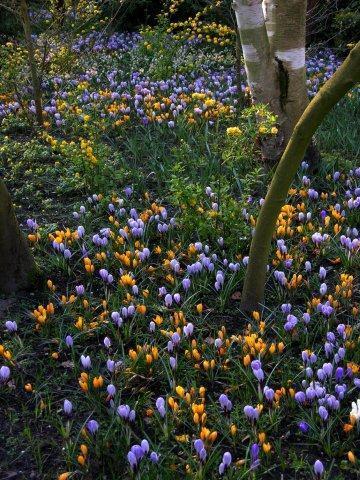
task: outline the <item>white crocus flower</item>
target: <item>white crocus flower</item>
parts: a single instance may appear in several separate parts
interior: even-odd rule
[[[360,398],[356,401],[358,402],[352,402],[352,408],[350,412],[350,417],[354,419],[358,424],[360,420]]]

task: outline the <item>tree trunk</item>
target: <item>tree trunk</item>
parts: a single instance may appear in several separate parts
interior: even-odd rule
[[[327,81],[308,106],[295,127],[293,134],[278,165],[259,215],[255,229],[255,233],[251,243],[249,263],[247,268],[242,295],[242,309],[247,310],[257,309],[263,300],[266,276],[266,270],[271,244],[271,240],[279,213],[286,200],[286,196],[313,135],[329,111],[346,93],[360,81],[360,41],[351,51],[347,58],[331,79]]]
[[[27,242],[19,228],[9,194],[3,181],[0,178],[0,292],[8,294],[20,289],[29,287],[34,279],[36,271],[35,263]]]
[[[306,13],[309,0],[290,0],[286,1],[268,0],[263,0],[263,6],[265,13],[265,23],[270,44],[271,55],[275,58],[278,64],[281,108],[284,114],[284,120],[280,128],[284,136],[283,151],[290,138],[296,124],[309,102],[306,83],[305,51],[306,41]],[[320,154],[313,139],[306,152],[304,160],[309,163],[312,171],[316,171],[320,162]]]
[[[265,0],[264,3],[269,14],[269,19],[266,23],[271,53],[278,63],[281,111],[284,113],[284,122],[281,128],[284,134],[284,149],[288,142],[295,126],[300,117],[309,103],[306,82],[305,53],[305,48],[306,0]]]
[[[265,20],[261,0],[235,0],[233,6],[235,13],[242,46],[245,68],[253,102],[268,104],[272,112],[276,114],[279,118],[281,124],[283,121],[283,112],[281,108],[280,97],[280,91],[278,79],[278,68],[276,60],[271,54],[269,41],[265,24]],[[281,151],[280,147],[283,142],[282,138],[278,137],[275,142],[273,138],[262,146],[263,155],[267,161],[272,162],[279,157]]]
[[[236,61],[236,81],[238,93],[238,99],[239,105],[241,109],[245,108],[245,94],[242,90],[242,83],[241,72],[242,64],[241,55],[242,53],[240,36],[238,30],[236,32],[236,43],[235,47]]]
[[[305,44],[306,0],[251,0],[235,0],[234,7],[243,48],[245,65],[253,102],[267,104],[272,112],[278,116],[279,132],[277,136],[265,140],[262,145],[262,152],[264,160],[272,164],[278,161],[286,146],[295,125],[308,104],[306,81],[305,56]]]
[[[30,18],[29,15],[27,1],[25,0],[21,0],[20,7],[20,11],[21,17],[28,54],[28,58],[30,70],[33,93],[35,105],[37,122],[41,127],[43,124],[42,97],[40,82],[37,70],[34,48],[33,43],[31,36]]]

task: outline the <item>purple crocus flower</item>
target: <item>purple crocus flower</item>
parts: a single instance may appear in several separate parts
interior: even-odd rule
[[[186,337],[188,337],[192,335],[194,329],[194,325],[190,322],[183,327],[183,332]]]
[[[331,377],[332,375],[333,369],[333,365],[330,363],[324,363],[322,369],[327,377]]]
[[[339,324],[336,329],[338,334],[343,338],[345,338],[345,328],[346,328],[344,324]]]
[[[171,339],[172,342],[174,346],[180,345],[179,344],[181,339],[180,335],[176,332],[172,334]]]
[[[171,356],[169,359],[170,367],[171,365],[172,370],[176,370],[177,366],[177,361],[175,357]]]
[[[161,417],[164,417],[166,414],[165,401],[163,397],[158,397],[156,401],[156,407]]]
[[[264,386],[263,392],[266,399],[270,402],[272,402],[275,396],[275,393],[273,389],[268,387],[269,386]]]
[[[257,370],[261,369],[261,362],[258,360],[253,360],[251,363],[251,367],[253,370]]]
[[[291,314],[287,315],[287,320],[284,326],[284,328],[287,332],[291,332],[295,327],[297,325],[298,321],[297,317]]]
[[[324,472],[324,468],[323,464],[320,460],[316,460],[313,467],[315,474],[320,479]]]
[[[36,231],[38,229],[38,225],[36,221],[32,219],[27,219],[26,224],[27,222],[27,227],[32,231]]]
[[[144,453],[144,454],[148,453],[150,448],[149,445],[148,441],[145,439],[142,440],[140,445]]]
[[[163,287],[159,287],[159,296],[163,296],[166,295],[167,292],[166,287],[162,286]]]
[[[173,302],[173,298],[171,294],[166,294],[165,297],[164,301],[166,306],[166,307],[170,307],[171,306]]]
[[[345,348],[341,347],[340,346],[337,353],[340,359],[344,359],[346,352]]]
[[[113,384],[109,384],[107,387],[107,392],[110,397],[114,397],[116,393],[116,388]]]
[[[5,326],[8,332],[13,333],[17,331],[17,325],[16,321],[6,321],[5,324]]]
[[[201,462],[205,462],[207,454],[205,448],[203,441],[200,439],[198,439],[194,441],[194,446],[197,453]]]
[[[73,339],[71,335],[67,335],[65,339],[65,344],[66,342],[67,347],[71,348],[73,345]]]
[[[222,461],[219,466],[219,468],[218,470],[220,475],[222,475],[224,474],[226,469],[230,466],[232,461],[232,457],[230,452],[226,452],[223,454]]]
[[[115,361],[111,359],[108,359],[106,363],[107,367],[108,371],[112,373],[115,371]]]
[[[230,465],[232,461],[232,457],[230,452],[225,452],[222,459],[223,463],[227,466],[229,466]]]
[[[295,400],[299,403],[305,403],[306,399],[305,393],[301,391],[295,393]]]
[[[0,382],[2,382],[4,383],[9,379],[10,375],[10,368],[6,366],[2,366],[1,368],[0,366]]]
[[[90,434],[93,435],[98,431],[99,427],[99,423],[95,420],[90,420],[89,422],[88,420],[86,427]]]
[[[309,424],[304,421],[302,421],[298,423],[298,427],[301,432],[305,434],[308,432],[310,428]]]
[[[308,191],[308,195],[309,199],[314,200],[318,199],[319,194],[318,193],[316,190],[310,188]]]
[[[63,406],[63,410],[66,415],[71,415],[73,407],[72,402],[66,399],[65,398]]]
[[[91,366],[91,361],[90,356],[87,356],[81,355],[80,360],[82,365],[84,369],[90,369],[92,365]]]
[[[149,457],[152,463],[158,463],[159,459],[159,455],[154,451],[153,450],[150,454],[150,457]]]
[[[326,276],[327,273],[325,268],[321,266],[319,269],[319,277],[322,281],[323,280],[327,277]]]
[[[64,258],[66,259],[70,259],[72,255],[71,251],[68,249],[64,249],[63,254]]]
[[[260,449],[258,444],[257,443],[253,443],[250,449],[250,454],[251,464],[250,469],[255,469],[259,466],[260,462],[259,457],[259,453]]]
[[[132,451],[129,451],[127,455],[127,459],[129,463],[132,470],[133,470],[137,467],[137,463],[138,463],[137,459],[135,455]]]
[[[204,448],[204,444],[202,440],[200,439],[196,439],[194,442],[194,447],[197,453],[199,454],[202,449]]]
[[[191,284],[191,280],[188,278],[184,278],[182,281],[182,286],[185,291],[186,291],[190,288]]]
[[[258,409],[253,407],[249,405],[246,405],[243,410],[247,418],[251,420],[257,420],[259,417],[259,413]]]
[[[325,421],[327,420],[329,415],[327,410],[324,406],[320,406],[318,410],[319,415],[323,421]]]
[[[121,326],[123,323],[123,319],[121,317],[119,312],[115,311],[111,313],[111,317],[113,321],[117,327],[121,327]]]
[[[255,360],[251,362],[251,366],[253,373],[259,382],[262,382],[264,379],[264,373],[261,367],[261,363],[259,360]]]
[[[80,296],[84,295],[85,291],[85,287],[82,285],[77,285],[75,288],[77,295]]]
[[[105,269],[100,269],[99,272],[99,274],[101,278],[104,282],[109,284],[113,282],[113,276]]]
[[[131,421],[130,422],[135,420],[135,411],[131,409],[129,405],[119,405],[119,406],[117,409],[117,414],[122,418],[127,421]]]
[[[131,195],[132,195],[133,191],[132,187],[130,186],[128,186],[124,188],[124,192],[128,199]]]
[[[290,303],[286,303],[281,305],[281,309],[282,313],[287,314],[289,314],[291,310],[292,306]]]
[[[221,394],[219,398],[219,402],[221,407],[224,412],[230,412],[232,408],[232,403],[227,396],[228,395],[222,394]]]

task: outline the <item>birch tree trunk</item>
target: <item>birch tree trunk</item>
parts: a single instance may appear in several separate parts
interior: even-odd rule
[[[235,13],[242,46],[245,68],[252,99],[254,103],[261,103],[268,104],[273,113],[277,115],[281,124],[284,120],[280,99],[280,87],[278,79],[278,66],[276,61],[270,50],[270,44],[265,23],[265,19],[262,4],[262,0],[235,0],[233,6]],[[263,145],[263,155],[267,161],[273,161],[279,157],[281,145],[284,139],[278,137],[275,142],[271,139]]]
[[[3,181],[0,178],[0,292],[8,294],[20,289],[29,287],[34,279],[36,271],[35,263],[28,244],[19,228],[9,194]]]
[[[308,103],[305,62],[305,48],[306,0],[235,0],[234,4],[239,32],[243,46],[244,60],[253,103],[267,103],[271,111],[277,115],[279,126],[279,134],[276,139],[268,139],[262,147],[264,159],[270,161],[278,160],[291,136],[293,129]]]
[[[32,86],[34,99],[36,112],[37,123],[41,126],[43,125],[42,95],[41,91],[41,87],[36,64],[34,48],[33,42],[31,36],[30,18],[29,15],[27,1],[25,0],[20,0],[20,12],[21,20],[23,27],[25,39],[26,44],[28,53],[28,58],[30,70]]]
[[[245,278],[242,296],[242,308],[247,311],[257,309],[263,300],[266,276],[266,267],[268,260],[272,238],[279,213],[286,200],[286,196],[313,135],[327,114],[338,101],[352,88],[360,81],[360,41],[351,51],[347,58],[331,79],[327,81],[307,107],[296,126],[284,153],[277,167],[256,223],[255,232],[251,244],[249,261]]]
[[[296,124],[309,102],[306,84],[305,52],[306,20],[306,0],[263,0],[266,7],[269,11],[269,26],[267,21],[266,23],[271,51],[278,63],[280,91],[280,98],[281,108],[284,113],[285,121],[282,127],[284,135],[284,143],[286,145]]]

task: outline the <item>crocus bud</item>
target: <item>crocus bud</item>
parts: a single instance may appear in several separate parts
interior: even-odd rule
[[[324,469],[323,463],[319,460],[316,460],[314,464],[314,471],[318,478],[319,478],[323,475]]]
[[[66,415],[71,415],[73,407],[72,402],[66,399],[64,401],[63,410]]]
[[[94,435],[97,431],[99,428],[99,423],[95,420],[90,420],[89,422],[88,420],[86,427],[90,434]]]
[[[9,367],[5,366],[2,366],[0,369],[0,382],[4,382],[4,383],[9,379],[10,375],[10,371]]]

